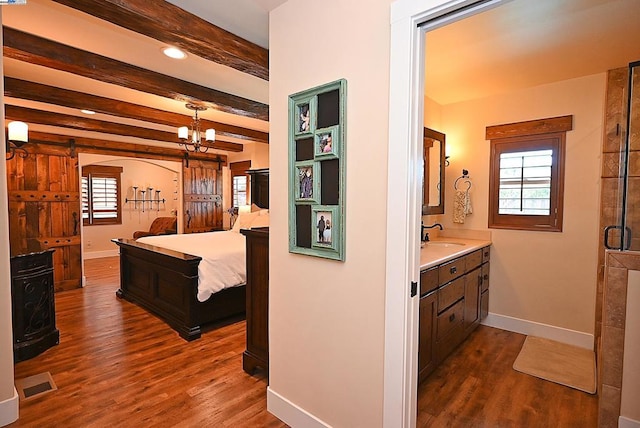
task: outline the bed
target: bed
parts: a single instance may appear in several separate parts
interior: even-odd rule
[[[147,237],[137,240],[120,238],[112,240],[120,249],[120,286],[115,295],[137,304],[157,316],[178,332],[181,337],[189,341],[200,338],[203,329],[229,318],[243,316],[246,306],[245,293],[246,269],[245,238],[239,231],[247,228],[268,226],[268,210],[261,210],[238,216],[233,231],[227,231]],[[268,208],[268,171],[262,170],[259,174],[251,175],[253,206]]]

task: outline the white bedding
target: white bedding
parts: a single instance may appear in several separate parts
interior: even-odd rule
[[[202,257],[198,267],[198,300],[202,302],[208,299],[213,294],[223,289],[243,285],[246,281],[246,260],[245,256],[246,248],[244,235],[230,231],[220,231],[218,232],[151,236],[140,238],[136,241],[143,243]]]

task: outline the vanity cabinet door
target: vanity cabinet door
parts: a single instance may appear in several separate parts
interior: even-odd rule
[[[437,311],[436,298],[437,294],[435,291],[426,295],[420,299],[419,310],[419,336],[418,359],[418,382],[422,382],[436,367],[435,350],[436,323]]]
[[[478,325],[480,317],[480,295],[482,271],[481,267],[478,267],[465,276],[464,315],[464,324],[465,336],[471,333],[476,326]]]

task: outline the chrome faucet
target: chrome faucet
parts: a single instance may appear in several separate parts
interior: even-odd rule
[[[427,226],[425,226],[422,222],[421,224],[421,240],[425,242],[429,242],[429,234],[425,233],[425,229],[431,229],[437,227],[441,230],[443,230],[443,226],[439,223],[434,223],[433,225]]]

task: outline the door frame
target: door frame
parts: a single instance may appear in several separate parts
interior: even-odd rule
[[[424,108],[424,33],[503,4],[511,0],[398,0],[391,5],[389,117],[386,251],[385,328],[383,410],[383,427],[415,427],[417,407],[417,365],[419,296],[410,297],[410,282],[419,282],[420,256],[419,228],[421,219],[422,147]]]

